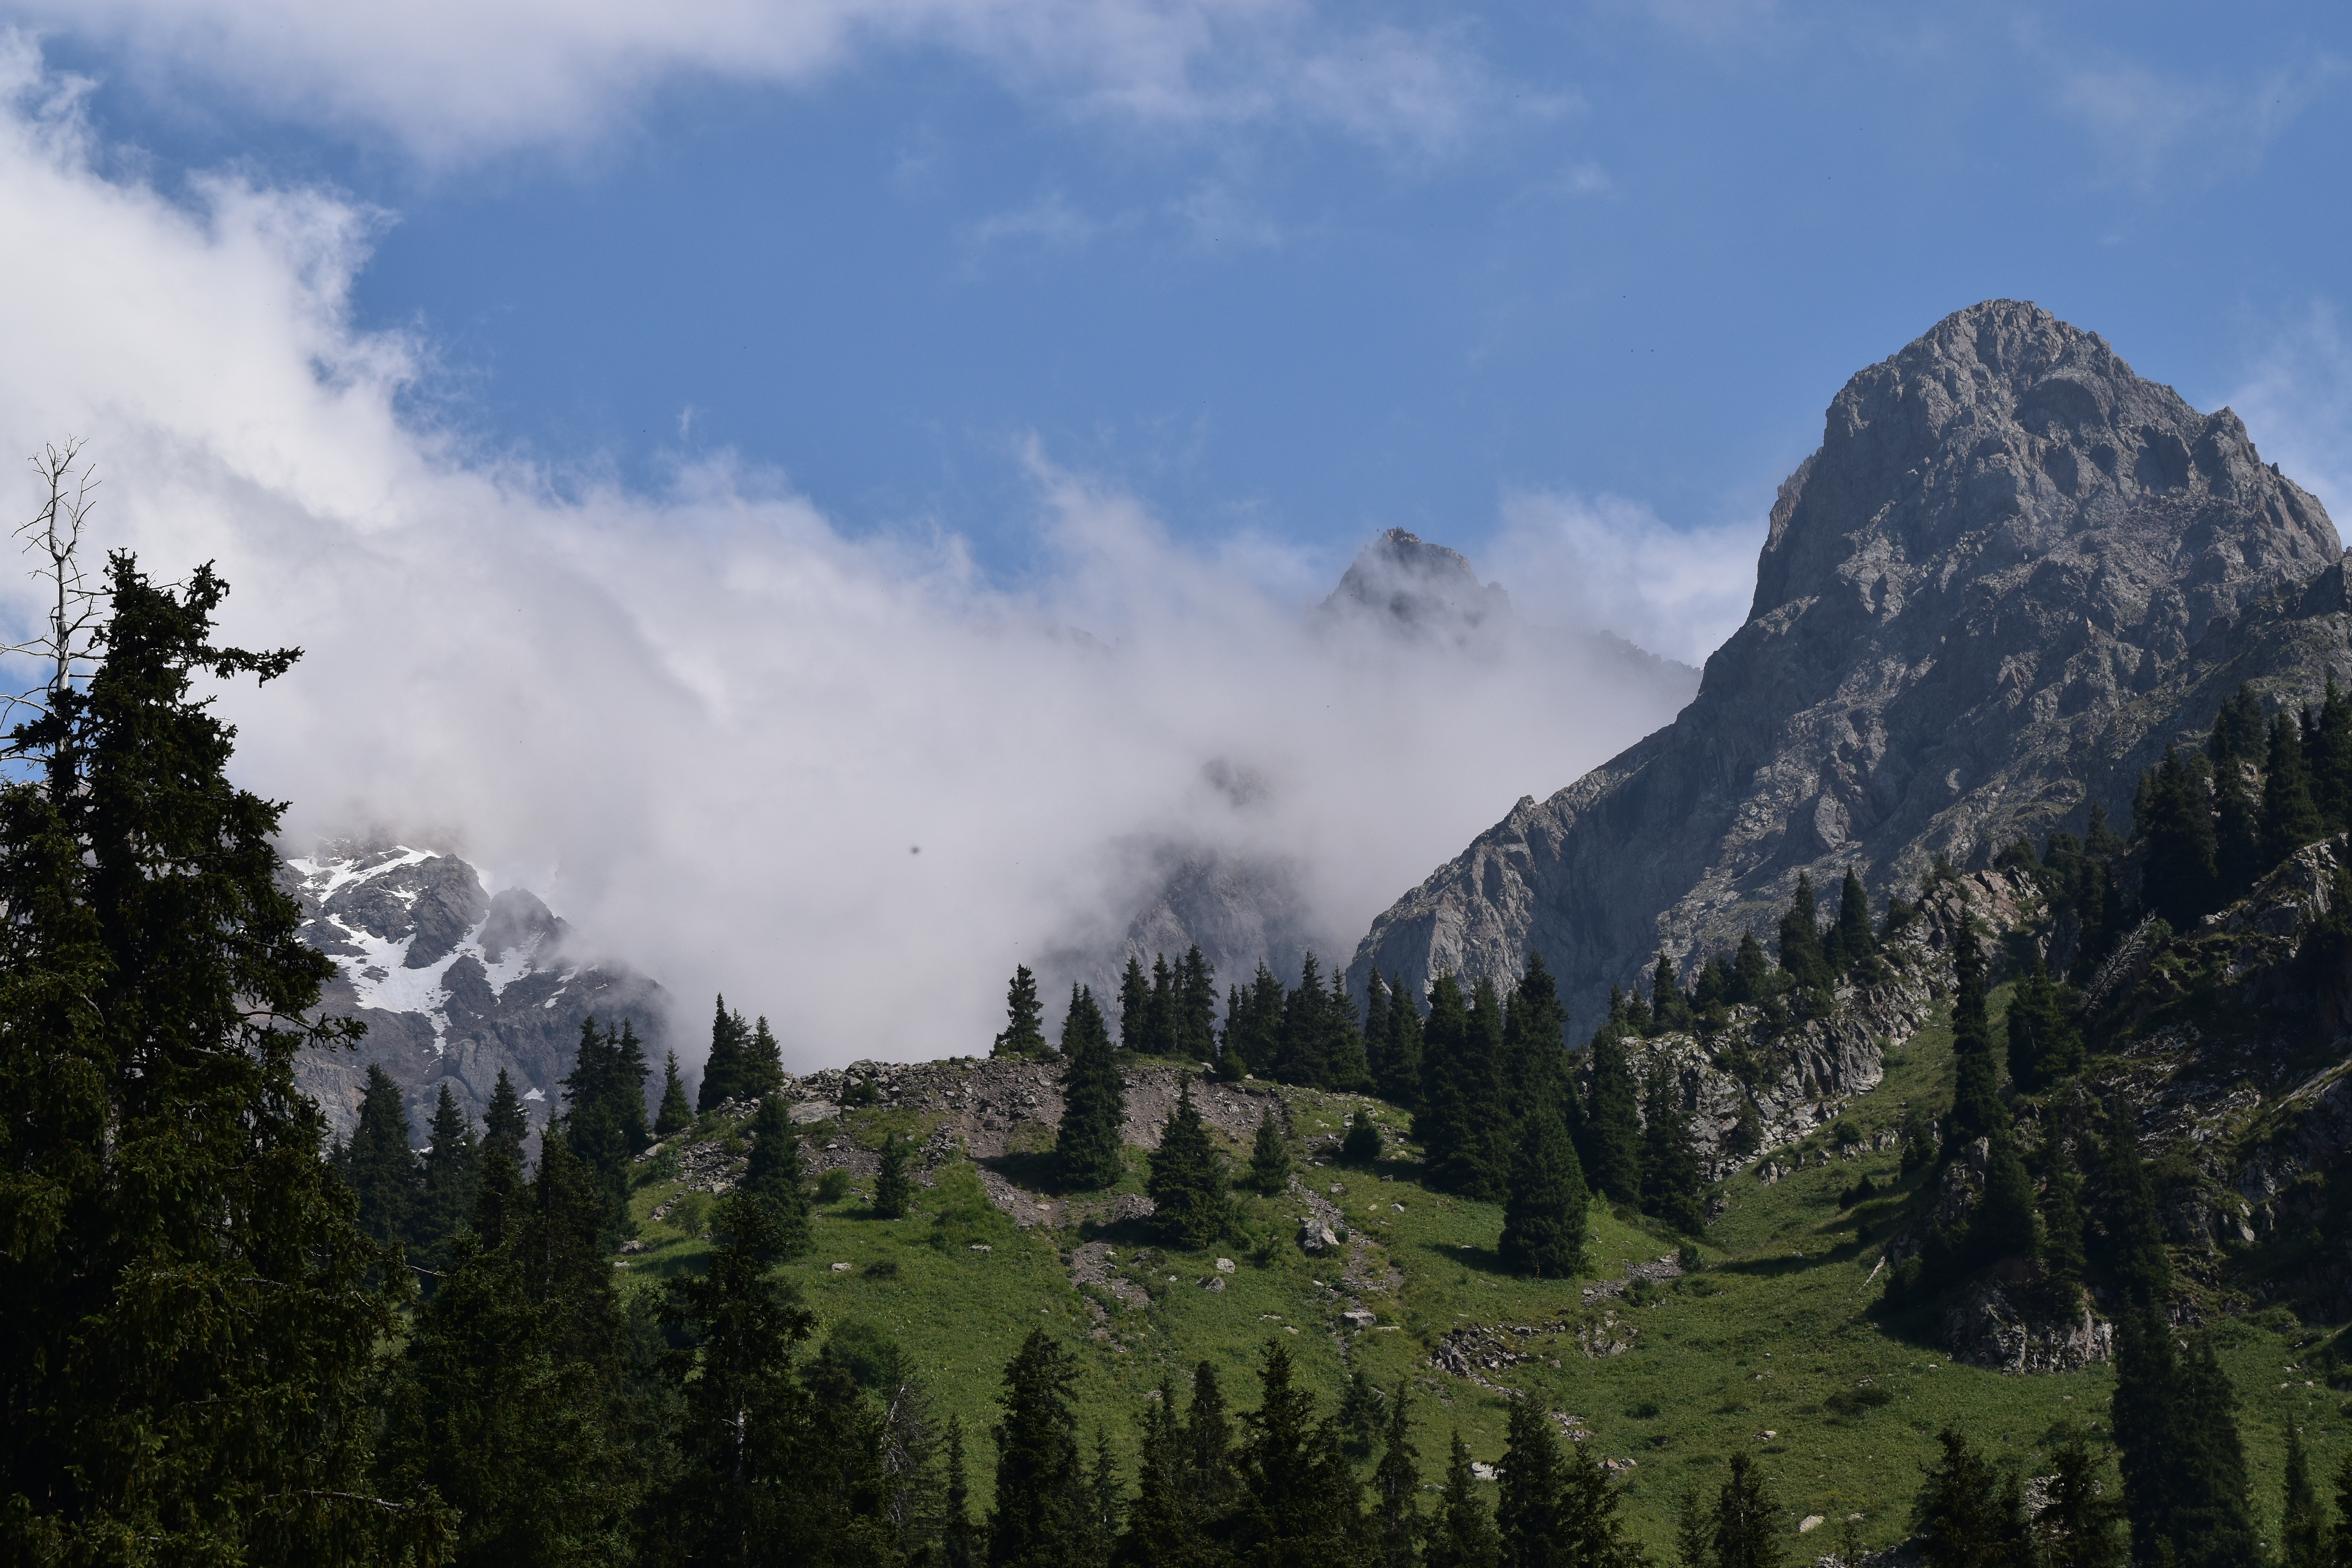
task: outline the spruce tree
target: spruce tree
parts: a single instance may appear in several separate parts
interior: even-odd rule
[[[2352,826],[2352,704],[2336,688],[2332,671],[2328,676],[2312,750],[2310,790],[2327,828],[2337,832]]]
[[[1679,1032],[1687,1030],[1691,1022],[1688,1001],[1680,989],[1672,962],[1662,950],[1654,963],[1651,977],[1651,1007],[1661,1031]]]
[[[764,1015],[756,1019],[743,1055],[743,1091],[738,1098],[766,1098],[780,1092],[785,1081],[779,1044]],[[623,1046],[625,1049],[628,1026],[625,1019]]]
[[[1704,1180],[1679,1079],[1663,1061],[1654,1066],[1645,1081],[1641,1164],[1641,1197],[1643,1209],[1685,1234],[1696,1236],[1705,1231]]]
[[[1119,1043],[1129,1050],[1139,1051],[1145,1048],[1148,1014],[1151,999],[1150,984],[1137,954],[1130,952],[1128,956],[1119,984]]]
[[[1418,1110],[1423,1080],[1423,1041],[1420,1012],[1414,997],[1392,976],[1387,988],[1392,1001],[1386,1014],[1386,1035],[1380,1058],[1377,1090],[1382,1099],[1409,1110]]]
[[[1581,1118],[1581,1107],[1577,1100],[1570,1070],[1565,1037],[1568,1015],[1559,999],[1554,981],[1539,953],[1529,952],[1523,975],[1510,1000],[1504,1028],[1503,1077],[1506,1092],[1517,1116],[1528,1116],[1538,1104],[1549,1107],[1573,1136]]]
[[[2120,1503],[2100,1480],[2100,1461],[2081,1427],[2069,1421],[2061,1430],[2050,1454],[2053,1473],[2045,1490],[2044,1506],[2033,1523],[2042,1568],[2124,1568],[2127,1558],[2115,1528],[2124,1513]]]
[[[1641,1149],[1635,1083],[1619,1025],[1612,1019],[1595,1033],[1590,1055],[1591,1073],[1586,1113],[1588,1171],[1593,1187],[1616,1202],[1637,1203],[1641,1189]]]
[[[1169,1244],[1184,1250],[1199,1250],[1228,1233],[1237,1221],[1224,1163],[1192,1099],[1189,1077],[1181,1082],[1179,1100],[1163,1128],[1160,1147],[1150,1154],[1148,1191],[1155,1205],[1154,1225]]]
[[[799,1135],[791,1120],[788,1106],[780,1095],[772,1094],[762,1100],[751,1125],[751,1146],[741,1187],[744,1196],[761,1205],[766,1216],[767,1232],[780,1249],[777,1259],[801,1256],[812,1243],[810,1228],[810,1202],[801,1159]]]
[[[1835,938],[1843,967],[1850,971],[1867,964],[1877,954],[1877,942],[1873,931],[1867,894],[1855,870],[1850,866],[1846,868],[1841,889],[1839,910],[1835,929]]]
[[[1476,1151],[1471,1124],[1476,1108],[1487,1100],[1468,1055],[1469,1016],[1458,984],[1450,973],[1436,978],[1430,994],[1430,1011],[1423,1032],[1423,1079],[1413,1127],[1414,1137],[1423,1144],[1432,1184],[1459,1190],[1476,1180]]]
[[[473,1206],[478,1156],[468,1121],[446,1080],[438,1088],[434,1116],[429,1127],[430,1145],[424,1157],[422,1191],[417,1232],[419,1261],[437,1272],[446,1268],[453,1238],[467,1221]]]
[[[1213,970],[1196,943],[1189,947],[1179,967],[1175,1007],[1175,1054],[1185,1059],[1206,1064],[1215,1061],[1217,1050],[1215,1020],[1216,998]]]
[[[1156,953],[1148,1001],[1144,1015],[1141,1047],[1148,1054],[1164,1057],[1174,1054],[1177,1043],[1177,1016],[1176,975],[1162,954]]]
[[[877,1217],[888,1219],[904,1218],[911,1205],[912,1184],[907,1173],[909,1148],[908,1142],[893,1132],[886,1135],[885,1142],[877,1156],[877,1172],[874,1192],[873,1211]]]
[[[695,1112],[687,1096],[679,1071],[675,1049],[667,1051],[664,1072],[664,1091],[653,1129],[656,1137],[667,1139],[689,1129],[695,1118]]]
[[[361,1031],[316,1014],[331,961],[300,941],[301,910],[277,884],[279,809],[228,782],[233,733],[194,689],[200,678],[276,677],[296,658],[214,647],[212,621],[226,586],[203,565],[178,589],[151,584],[127,553],[110,557],[103,601],[79,598],[70,506],[45,512],[31,538],[55,564],[49,676],[5,743],[11,767],[0,793],[0,1300],[7,1302],[0,1360],[0,1509],[14,1554],[26,1561],[367,1563],[437,1551],[449,1519],[429,1498],[370,1483],[373,1381],[407,1280],[355,1226],[353,1201],[323,1158],[324,1120],[293,1079],[299,1051],[348,1042]],[[101,658],[89,663],[97,603],[106,605]],[[51,479],[65,482],[77,458],[49,453]]]
[[[946,1515],[940,1536],[942,1568],[975,1568],[984,1558],[982,1532],[971,1514],[966,1445],[961,1416],[950,1415],[947,1431],[945,1506]]]
[[[2052,1296],[2070,1314],[2078,1304],[2086,1265],[2084,1222],[2081,1201],[2082,1180],[2073,1157],[2071,1141],[2060,1131],[2053,1131],[2048,1139],[2041,1209],[2042,1221],[2040,1262]]]
[[[1957,1432],[1947,1426],[1937,1435],[1942,1455],[1927,1473],[1914,1516],[1926,1562],[1933,1568],[1974,1568],[2026,1562],[2026,1528],[2013,1475],[2006,1479]]]
[[[2119,1094],[2111,1103],[2108,1119],[2110,1130],[2104,1168],[2106,1192],[2105,1212],[2112,1272],[2126,1307],[2146,1310],[2158,1307],[2168,1295],[2173,1279],[2151,1188],[2138,1148],[2135,1119]]]
[[[1043,1010],[1037,994],[1034,977],[1025,965],[1018,965],[1008,987],[1007,1028],[993,1038],[991,1055],[997,1057],[1036,1058],[1047,1055],[1047,1046],[1043,1030]]]
[[[1809,874],[1801,872],[1792,903],[1780,919],[1779,931],[1779,967],[1804,987],[1826,984],[1830,979],[1815,896]]]
[[[387,1248],[404,1244],[412,1237],[422,1196],[420,1164],[412,1148],[412,1131],[397,1085],[379,1063],[369,1064],[359,1117],[341,1161],[343,1173],[358,1201],[358,1225],[374,1242]]]
[[[1260,1406],[1246,1417],[1248,1431],[1237,1468],[1240,1485],[1234,1542],[1245,1560],[1297,1564],[1302,1568],[1351,1568],[1363,1531],[1360,1484],[1340,1448],[1337,1423],[1315,1420],[1312,1395],[1297,1385],[1287,1349],[1281,1341],[1269,1341],[1260,1375]]]
[[[519,1164],[522,1148],[530,1131],[529,1112],[503,1066],[499,1071],[489,1105],[485,1113],[485,1150],[491,1142],[503,1142]]]
[[[1539,1107],[1522,1122],[1519,1149],[1514,1163],[1498,1250],[1507,1267],[1540,1278],[1567,1279],[1584,1269],[1590,1194],[1576,1152],[1555,1113]]]
[[[1004,1372],[1000,1416],[992,1434],[997,1450],[995,1505],[989,1514],[987,1560],[992,1568],[1034,1568],[1089,1563],[1088,1496],[1076,1436],[1076,1420],[1072,1405],[1076,1363],[1042,1330],[1033,1330]]]
[[[1367,973],[1367,994],[1364,1007],[1362,1038],[1369,1079],[1366,1087],[1373,1092],[1379,1092],[1381,1085],[1386,1081],[1385,1058],[1391,1030],[1389,1014],[1393,999],[1392,992],[1375,968]]]
[[[2233,756],[2216,762],[2214,787],[2217,899],[2223,904],[2245,896],[2266,868],[2262,859],[2257,807],[2247,785],[2244,764]]]
[[[1340,1158],[1345,1163],[1368,1169],[1377,1163],[1382,1151],[1381,1135],[1368,1109],[1360,1107],[1353,1114],[1340,1149]]]
[[[2135,811],[2135,834],[2147,841],[2147,858],[2142,876],[2142,901],[2177,929],[2184,929],[2213,908],[2218,895],[2217,845],[2202,768],[2185,760],[2168,745],[2162,762],[2152,776],[2144,781],[2147,805]]]
[[[1283,1010],[1279,1040],[1270,1075],[1286,1083],[1327,1089],[1334,1085],[1330,1050],[1338,1027],[1329,1012],[1329,999],[1323,987],[1320,968],[1311,950],[1303,956],[1300,984],[1287,994]]]
[[[1566,1468],[1547,1408],[1531,1394],[1513,1402],[1508,1412],[1507,1450],[1497,1468],[1498,1491],[1496,1517],[1507,1563],[1529,1567],[1588,1560],[1571,1538],[1568,1510]]]
[[[2084,1044],[2072,997],[2053,981],[2037,948],[2029,969],[2012,996],[2006,1021],[2008,1064],[2019,1089],[2035,1093],[2076,1074],[2084,1066]]]
[[[1057,1131],[1055,1165],[1061,1183],[1076,1191],[1097,1191],[1114,1184],[1125,1172],[1119,1151],[1126,1110],[1125,1083],[1099,1010],[1089,990],[1074,985],[1062,1037],[1064,1107]]]
[[[2184,1568],[2220,1568],[2261,1561],[2248,1500],[2246,1467],[2235,1423],[2234,1394],[2206,1339],[2201,1336],[2177,1357],[2171,1330],[2150,1310],[2137,1307],[2121,1315],[2116,1332],[2116,1377],[2110,1419],[2121,1454],[2124,1501],[2137,1562],[2170,1561]]]
[[[1370,1092],[1375,1084],[1358,1008],[1346,986],[1344,971],[1335,968],[1331,973],[1325,1011],[1327,1032],[1326,1057],[1329,1066],[1333,1089],[1348,1092]]]
[[[1732,984],[1729,999],[1734,1005],[1760,1005],[1766,1001],[1770,990],[1767,962],[1762,947],[1752,931],[1743,931],[1732,967]]]
[[[1980,931],[1972,917],[1964,918],[1956,946],[1957,989],[1953,1007],[1955,1088],[1950,1123],[1952,1147],[1956,1150],[1974,1139],[2006,1130],[2011,1121],[1998,1092],[1998,1077],[1987,1014],[1985,977]]]
[[[1780,1568],[1785,1558],[1780,1537],[1779,1507],[1749,1454],[1736,1451],[1729,1459],[1729,1472],[1713,1511],[1711,1539],[1714,1555],[1713,1568]]]
[[[1408,1380],[1401,1378],[1389,1397],[1389,1414],[1381,1458],[1372,1476],[1372,1521],[1377,1560],[1381,1568],[1413,1568],[1416,1544],[1423,1529],[1419,1504],[1420,1471],[1411,1435]]]
[[[1214,1365],[1204,1359],[1195,1364],[1184,1432],[1187,1484],[1196,1516],[1205,1521],[1223,1516],[1239,1488],[1234,1469],[1232,1426]]]
[[[1287,1149],[1276,1121],[1274,1106],[1270,1104],[1264,1109],[1255,1137],[1248,1170],[1248,1184],[1262,1194],[1270,1197],[1286,1189],[1292,1167]]]
[[[1261,960],[1248,990],[1234,989],[1229,996],[1227,1019],[1221,1044],[1220,1076],[1230,1081],[1252,1075],[1275,1076],[1281,1054],[1286,993],[1279,980]]]
[[[745,1055],[750,1037],[748,1023],[740,1013],[730,1013],[722,994],[717,997],[710,1047],[705,1062],[697,1100],[697,1114],[707,1113],[727,1100],[750,1098],[745,1086]]]
[[[1503,1561],[1501,1542],[1484,1500],[1478,1495],[1471,1458],[1457,1428],[1452,1435],[1447,1475],[1423,1554],[1423,1568],[1499,1568]]]
[[[1970,1221],[1969,1246],[1974,1260],[1980,1264],[2013,1258],[2031,1258],[2036,1255],[2034,1190],[2010,1131],[2001,1128],[1991,1135],[1983,1197]]]
[[[2326,836],[2327,826],[2313,797],[2300,723],[2292,710],[2283,710],[2272,718],[2260,815],[2257,829],[2258,862],[2265,873],[2297,849]]]
[[[1127,1513],[1127,1531],[1113,1560],[1126,1568],[1178,1568],[1199,1554],[1203,1544],[1186,1484],[1184,1441],[1173,1381],[1164,1375],[1155,1396],[1145,1401],[1140,1423],[1136,1495]]]

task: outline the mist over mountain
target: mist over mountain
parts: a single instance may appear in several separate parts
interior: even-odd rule
[[[2328,567],[2343,548],[2320,502],[2262,458],[2233,412],[2199,413],[2169,388],[2141,378],[2100,338],[2030,304],[1993,300],[1952,314],[1895,355],[1856,374],[1829,406],[1822,445],[1780,489],[1747,623],[1708,661],[1696,699],[1671,724],[1544,800],[1528,799],[1373,922],[1349,971],[1359,991],[1373,967],[1420,988],[1436,974],[1516,976],[1531,951],[1545,954],[1573,1011],[1589,1021],[1662,950],[1684,966],[1769,923],[1802,873],[1832,885],[1852,865],[1876,896],[1916,882],[1938,854],[1968,867],[2018,837],[2083,826],[2094,801],[2123,818],[2133,782],[2168,740],[2200,734],[2227,689],[2166,684],[2252,602]]]

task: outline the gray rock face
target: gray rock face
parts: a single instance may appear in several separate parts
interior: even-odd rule
[[[297,1061],[297,1083],[320,1105],[339,1136],[354,1125],[369,1065],[382,1065],[401,1087],[413,1132],[420,1142],[443,1084],[478,1126],[501,1069],[509,1074],[538,1125],[556,1109],[575,1058],[581,1025],[591,1014],[609,1026],[631,1019],[657,1068],[667,1035],[669,999],[657,984],[617,964],[581,963],[564,951],[568,931],[537,897],[520,889],[486,896],[476,870],[460,858],[396,845],[334,840],[284,863],[280,883],[304,909],[303,938],[336,961],[337,973],[321,997],[323,1013],[364,1020],[369,1029],[357,1050],[308,1051]],[[656,1070],[648,1095],[657,1100],[661,1082]]]
[[[2234,414],[2200,415],[2168,388],[2141,379],[2103,342],[2029,304],[1993,300],[1951,315],[1898,354],[1855,375],[1829,407],[1823,444],[1780,489],[1747,623],[1708,660],[1697,696],[1675,721],[1542,803],[1529,798],[1375,921],[1350,969],[1359,990],[1371,966],[1421,986],[1436,973],[1516,975],[1531,949],[1551,963],[1572,1010],[1589,1023],[1661,948],[1684,961],[1735,944],[1743,928],[1768,928],[1803,870],[1832,885],[1850,863],[1877,895],[1915,882],[1940,851],[1967,866],[2018,836],[2080,823],[2094,798],[2121,816],[2139,753],[2180,726],[2177,709],[2146,703],[2205,637],[2261,596],[2316,575],[2341,552],[2335,529],[2317,500],[2261,460]]]

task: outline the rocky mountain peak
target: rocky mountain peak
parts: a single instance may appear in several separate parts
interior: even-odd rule
[[[1360,551],[1318,613],[1327,619],[1369,614],[1394,630],[1415,635],[1462,639],[1490,621],[1507,618],[1510,612],[1509,598],[1499,584],[1481,584],[1468,558],[1454,549],[1423,540],[1400,527],[1381,532]]]
[[[1772,510],[1749,618],[1707,662],[1697,696],[1672,724],[1541,804],[1530,799],[1376,921],[1355,962],[1423,981],[1441,970],[1515,974],[1531,945],[1545,952],[1586,1017],[1660,949],[1685,958],[1717,950],[1770,919],[1802,871],[1832,884],[1851,863],[1878,894],[1915,881],[1937,852],[1969,865],[2015,837],[2079,823],[2092,798],[2121,813],[2133,747],[2167,716],[2132,709],[2201,637],[2261,596],[2327,568],[2342,547],[2321,503],[2262,460],[2233,413],[2200,414],[2169,388],[2140,378],[2104,341],[2027,303],[1995,300],[1950,315],[1892,357],[1854,375],[1828,407],[1822,444],[1782,486]]]

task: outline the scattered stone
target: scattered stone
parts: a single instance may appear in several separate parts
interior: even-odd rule
[[[1337,1248],[1339,1245],[1336,1233],[1330,1225],[1322,1221],[1310,1219],[1301,1225],[1299,1244],[1303,1251],[1311,1255],[1318,1255]]]
[[[1225,1258],[1220,1258],[1215,1260],[1215,1269],[1222,1274],[1232,1274],[1235,1272],[1236,1267],[1234,1260]]]
[[[1495,1481],[1497,1477],[1497,1469],[1493,1464],[1478,1461],[1472,1461],[1471,1469],[1475,1479],[1486,1481]]]
[[[1200,1283],[1202,1289],[1213,1293],[1223,1293],[1226,1289],[1226,1280],[1220,1275],[1212,1275],[1203,1279]]]
[[[1350,1327],[1360,1331],[1373,1327],[1376,1322],[1376,1314],[1368,1309],[1354,1307],[1340,1313],[1341,1320]]]
[[[846,1272],[850,1270],[853,1265],[843,1260],[831,1264],[831,1271],[836,1273]]]
[[[991,1244],[979,1243],[971,1244],[970,1249],[976,1252],[988,1253],[993,1251]]]
[[[1798,1532],[1801,1534],[1809,1532],[1825,1522],[1824,1516],[1813,1514],[1805,1517],[1798,1525]]]

